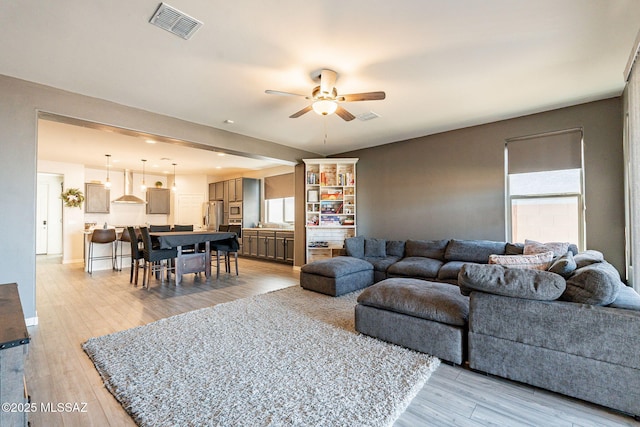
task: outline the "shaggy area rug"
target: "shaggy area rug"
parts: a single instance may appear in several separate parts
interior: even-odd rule
[[[139,327],[88,340],[83,346],[111,392],[140,426],[388,426],[399,416],[439,364],[437,358],[383,342],[357,333],[354,328],[354,309],[358,292],[335,298],[294,287],[190,312],[164,319]]]

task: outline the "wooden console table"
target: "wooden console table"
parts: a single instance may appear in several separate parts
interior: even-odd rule
[[[2,284],[0,288],[0,399],[4,409],[0,411],[0,426],[26,426],[28,412],[25,408],[28,401],[24,377],[24,364],[30,338],[26,326],[18,291],[17,284]]]

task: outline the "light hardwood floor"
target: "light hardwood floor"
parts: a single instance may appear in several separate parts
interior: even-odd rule
[[[240,277],[222,274],[220,279],[207,282],[194,275],[186,276],[181,286],[153,281],[149,291],[128,284],[129,272],[95,271],[91,277],[84,272],[81,265],[61,265],[59,257],[37,257],[37,306],[39,325],[29,328],[32,339],[27,359],[27,383],[32,400],[39,409],[43,404],[78,403],[86,412],[43,412],[39,410],[28,417],[32,426],[136,426],[132,420],[108,391],[80,345],[87,339],[144,324],[173,315],[298,284],[298,274],[291,266],[254,260],[240,259]],[[399,427],[418,426],[515,426],[520,425],[555,426],[605,426],[640,425],[632,418],[607,409],[538,389],[442,363],[395,424]]]

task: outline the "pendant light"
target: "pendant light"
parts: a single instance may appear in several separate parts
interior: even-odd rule
[[[144,163],[142,163],[143,171],[142,179],[141,190],[142,192],[146,192],[147,189],[145,181],[145,164],[147,160],[145,159],[140,160]]]
[[[109,154],[104,155],[107,157],[107,175],[104,187],[108,189],[111,188],[110,175],[110,159],[111,155]]]
[[[172,189],[175,193],[177,191],[176,178],[176,174],[175,170],[176,166],[176,163],[172,163],[173,167],[173,182]]]

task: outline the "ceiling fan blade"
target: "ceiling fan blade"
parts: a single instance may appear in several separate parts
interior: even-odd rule
[[[306,113],[312,110],[312,106],[310,105],[291,115],[290,118],[297,118]]]
[[[350,121],[354,119],[356,117],[355,116],[342,107],[338,106],[335,112],[341,118],[346,121]]]
[[[300,96],[305,97],[306,95],[297,94],[293,93],[280,91],[270,90],[265,90],[265,93],[268,94],[284,96]]]
[[[382,100],[386,98],[386,95],[384,91],[378,91],[376,92],[371,92],[351,94],[341,95],[337,98],[338,101],[347,102],[361,101],[376,100]]]
[[[334,89],[337,77],[337,73],[335,71],[328,69],[322,69],[320,76],[320,85],[321,93],[325,95],[330,96]]]

